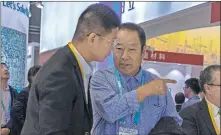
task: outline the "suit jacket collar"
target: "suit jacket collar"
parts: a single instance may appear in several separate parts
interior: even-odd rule
[[[83,95],[84,101],[86,107],[87,113],[88,111],[89,116],[92,116],[89,114],[93,113],[89,111],[92,111],[90,110],[89,109],[91,105],[91,104],[88,103],[87,105],[86,101],[85,90],[84,91],[85,87],[84,89],[84,84],[81,71],[80,68],[80,67],[75,56],[71,51],[68,45],[67,44],[64,48],[65,52],[67,55],[69,59],[69,61],[73,66],[75,70],[75,75],[76,73],[78,80],[79,85],[80,83],[80,89],[82,89],[81,91]],[[90,100],[90,97],[88,97],[88,100]]]
[[[77,65],[79,67],[77,60],[73,53],[71,51],[68,45],[67,44],[64,48],[64,50],[67,55],[69,59],[69,61],[72,65],[76,67]]]
[[[212,121],[210,117],[210,116],[206,100],[204,99],[206,98],[202,99],[202,100],[199,105],[200,105],[200,112],[203,118],[205,123],[209,129],[212,134],[216,134],[216,132],[213,126]]]

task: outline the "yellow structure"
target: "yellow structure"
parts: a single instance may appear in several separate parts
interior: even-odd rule
[[[213,27],[208,27],[183,31],[167,34],[153,38],[147,40],[147,45],[148,45],[154,48],[158,51],[164,51],[182,53],[191,54],[195,54],[204,55],[204,65],[216,64],[220,64],[220,26],[215,26]]]

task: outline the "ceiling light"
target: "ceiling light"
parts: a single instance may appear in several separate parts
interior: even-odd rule
[[[41,9],[45,6],[41,3],[43,2],[36,2],[36,6]]]

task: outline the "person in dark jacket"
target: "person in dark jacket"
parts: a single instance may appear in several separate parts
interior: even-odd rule
[[[0,74],[1,80],[1,91],[2,95],[1,106],[0,115],[1,113],[1,135],[11,135],[11,127],[12,127],[10,111],[11,110],[11,106],[13,106],[14,101],[17,95],[17,91],[12,87],[9,84],[8,86],[8,81],[10,77],[8,69],[8,65],[7,67],[6,63],[1,62]]]
[[[19,94],[15,100],[14,104],[11,111],[12,126],[12,130],[11,131],[12,135],[20,135],[25,119],[26,115],[27,101],[28,101],[29,91],[31,87],[31,85],[35,76],[41,67],[41,66],[36,65],[29,69],[28,74],[28,80],[29,84],[27,88],[26,86],[20,94],[19,92]]]
[[[175,120],[171,117],[165,117],[161,118],[155,126],[150,132],[148,135],[187,135]]]
[[[175,95],[176,109],[178,113],[181,109],[182,105],[185,101],[185,97],[183,93],[181,92],[180,92]]]

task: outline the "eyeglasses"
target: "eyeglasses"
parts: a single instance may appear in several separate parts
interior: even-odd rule
[[[96,33],[93,33],[100,37],[109,42],[112,44],[113,44],[114,48],[116,46],[118,42],[117,42],[116,38],[114,41],[112,41],[109,39],[108,39],[101,35]],[[87,35],[88,37],[91,33]]]
[[[9,66],[5,64],[1,64],[1,68],[3,68],[9,70]]]
[[[183,89],[184,90],[190,87],[187,86],[184,86]]]

